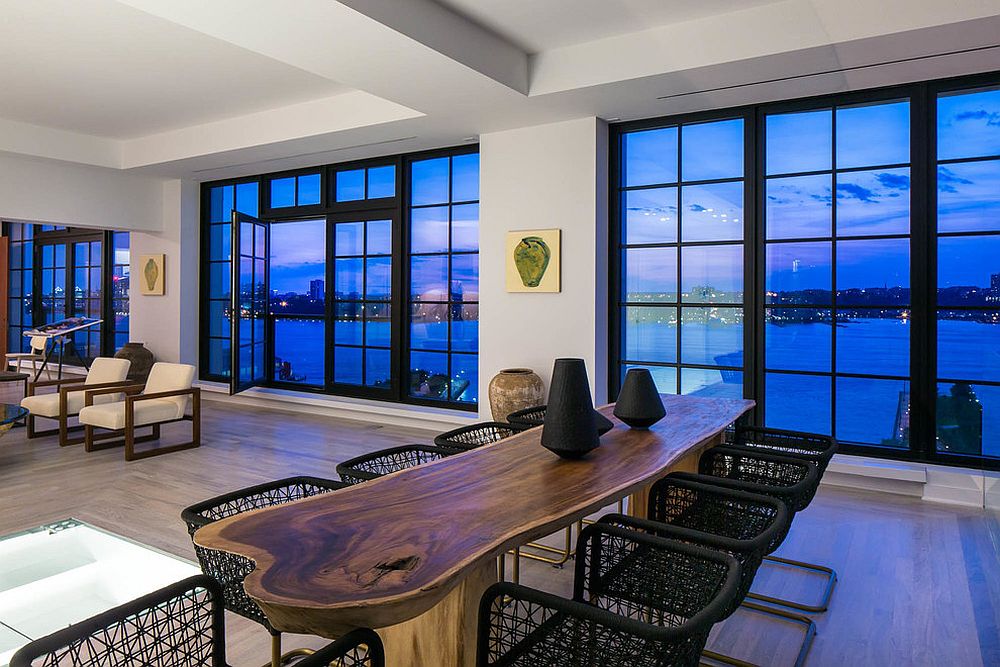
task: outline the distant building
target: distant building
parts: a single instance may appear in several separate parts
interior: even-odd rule
[[[991,274],[990,287],[985,298],[986,302],[991,303],[1000,303],[1000,273]]]
[[[321,301],[325,300],[325,283],[323,279],[318,279],[314,280],[311,280],[309,284],[309,289],[310,299],[317,301]]]

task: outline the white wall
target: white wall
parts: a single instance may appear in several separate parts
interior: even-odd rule
[[[548,383],[555,357],[580,357],[586,361],[596,402],[607,402],[607,124],[592,117],[570,121],[481,135],[480,308],[480,415],[489,416],[487,389],[491,377],[506,367],[531,367]],[[562,229],[562,292],[551,294],[506,293],[505,285],[505,243],[508,230],[556,228]]]
[[[136,278],[131,282],[130,305],[130,341],[143,343],[155,356],[156,360],[197,364],[199,276],[199,185],[192,181],[170,180],[162,185],[162,231],[132,233],[131,238],[131,272]],[[164,254],[165,295],[161,296],[144,296],[139,293],[140,257],[145,254]]]
[[[72,164],[64,162],[4,154],[0,154],[0,218],[5,219],[124,230],[161,230],[162,221],[163,179],[106,168]]]

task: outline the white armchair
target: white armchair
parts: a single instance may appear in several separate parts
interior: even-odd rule
[[[84,438],[69,438],[69,430],[79,430],[82,426],[70,427],[68,423],[70,417],[77,416],[85,404],[85,390],[93,390],[109,388],[117,388],[117,395],[110,393],[101,395],[96,402],[109,402],[121,399],[121,389],[125,384],[131,361],[125,359],[101,357],[95,358],[87,375],[32,383],[28,384],[26,397],[21,401],[21,406],[29,411],[27,422],[27,438],[41,437],[58,433],[60,447],[82,443]],[[58,428],[41,431],[36,430],[36,417],[41,417],[58,421]],[[55,392],[37,393],[39,389],[55,388]]]
[[[114,388],[98,389],[85,392],[85,406],[79,411],[79,422],[85,426],[85,447],[87,452],[124,445],[126,461],[134,460],[200,446],[200,389],[192,386],[195,376],[195,367],[190,365],[158,362],[153,365],[145,385],[131,385],[117,391],[125,394],[124,400],[104,403],[98,403],[99,397],[116,393]],[[159,440],[161,425],[181,421],[192,421],[192,438],[189,442],[139,451],[135,451],[135,443]],[[123,440],[112,442],[98,442],[104,438],[95,436],[95,428],[110,431],[109,435],[124,435]],[[136,427],[147,427],[151,429],[150,434],[136,438]],[[186,413],[190,402],[191,414]]]

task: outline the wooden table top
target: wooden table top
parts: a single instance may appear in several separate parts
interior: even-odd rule
[[[414,618],[441,600],[469,571],[513,547],[547,535],[643,487],[658,478],[689,451],[705,444],[752,407],[753,401],[663,395],[667,416],[648,431],[630,429],[613,418],[611,405],[600,410],[615,422],[615,428],[601,438],[601,446],[580,460],[563,460],[539,445],[541,428],[531,429],[500,442],[334,492],[231,517],[202,527],[194,536],[198,545],[248,556],[258,565],[245,581],[246,592],[259,603],[277,629],[336,637],[352,627],[385,627]]]

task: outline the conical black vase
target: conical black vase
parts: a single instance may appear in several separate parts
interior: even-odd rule
[[[633,368],[628,370],[614,409],[614,415],[624,423],[635,429],[647,429],[665,416],[665,410],[654,381],[648,369]]]
[[[599,436],[585,363],[583,359],[563,358],[555,360],[541,439],[543,446],[563,458],[577,459],[599,446]]]

